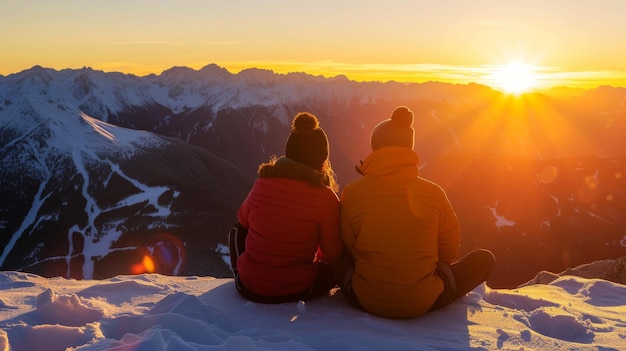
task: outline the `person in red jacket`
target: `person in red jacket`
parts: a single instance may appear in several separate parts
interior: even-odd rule
[[[413,113],[409,108],[402,106],[395,109],[390,118],[378,124],[371,134],[371,153],[357,169],[364,175],[346,186],[341,195],[341,236],[348,252],[354,258],[354,267],[348,271],[341,286],[343,293],[352,304],[370,313],[387,318],[405,318],[416,317],[433,310],[441,308],[460,298],[486,280],[496,259],[491,252],[483,249],[473,251],[459,259],[461,230],[456,214],[443,189],[438,185],[419,176],[419,159],[414,150]]]
[[[291,132],[285,145],[285,155],[279,158],[272,157],[268,163],[261,164],[258,170],[258,178],[237,212],[238,224],[229,234],[231,261],[237,290],[247,299],[262,303],[278,303],[311,299],[327,293],[335,285],[331,265],[343,254],[343,244],[339,235],[339,202],[335,177],[329,161],[329,146],[326,134],[320,127],[318,118],[310,113],[300,112],[293,118]]]

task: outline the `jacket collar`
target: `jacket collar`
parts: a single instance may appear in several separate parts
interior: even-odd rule
[[[306,165],[283,156],[279,158],[260,165],[257,174],[261,178],[279,177],[300,180],[304,181],[316,186],[330,186],[330,181],[324,173],[317,171]]]
[[[362,174],[372,176],[379,177],[386,181],[404,181],[414,179],[419,176],[419,158],[413,149],[405,147],[383,147],[373,152],[365,159],[360,167]]]

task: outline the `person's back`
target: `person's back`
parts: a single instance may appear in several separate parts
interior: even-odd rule
[[[353,254],[357,260],[352,282],[354,291],[363,309],[375,314],[388,317],[400,317],[421,315],[429,309],[443,289],[443,284],[435,274],[440,255],[448,257],[450,264],[457,254],[460,231],[458,223],[444,193],[438,185],[417,176],[417,164],[408,161],[413,160],[412,151],[405,148],[390,147],[375,151],[361,166],[364,176],[346,187],[342,194],[342,218],[351,219],[342,221],[342,235],[347,247],[352,247]],[[448,251],[439,253],[439,245],[445,242]],[[354,238],[354,243],[349,243],[349,238]]]
[[[269,162],[261,165],[257,173],[258,177],[248,195],[239,208],[237,215],[239,223],[229,235],[231,259],[237,290],[245,297],[254,301],[266,303],[278,303],[312,298],[321,295],[335,285],[330,266],[342,253],[343,245],[339,236],[339,203],[333,173],[328,160],[329,154],[328,140],[316,117],[308,113],[299,113],[293,118],[292,129],[285,147],[285,156],[278,158],[273,157]]]
[[[450,267],[458,256],[460,243],[460,227],[455,213],[443,189],[435,183],[419,177],[419,159],[413,148],[414,139],[412,126],[413,116],[411,111],[403,107],[396,110],[390,119],[379,124],[373,131],[371,141],[373,151],[359,168],[363,176],[345,187],[341,196],[341,235],[347,250],[354,257],[355,265],[350,287],[346,290],[353,292],[360,306],[366,311],[383,317],[400,318],[415,317],[451,302],[451,296],[464,292],[450,287],[455,277],[442,279],[441,268]],[[490,259],[492,255],[488,252],[479,254],[481,263]],[[480,279],[486,278],[485,272],[479,271]],[[469,285],[474,284],[474,279],[470,279]],[[488,271],[492,267],[487,261]]]
[[[246,243],[246,252],[240,256],[237,265],[241,279],[245,286],[260,295],[286,295],[300,292],[307,289],[315,279],[317,274],[317,265],[313,262],[319,245],[324,253],[334,260],[342,250],[337,241],[338,233],[332,227],[338,225],[338,197],[329,187],[311,184],[307,180],[315,177],[319,172],[314,172],[306,166],[284,157],[274,162],[261,166],[259,170],[259,178],[239,211],[238,218],[243,227],[249,228]],[[321,177],[318,184],[323,184]]]

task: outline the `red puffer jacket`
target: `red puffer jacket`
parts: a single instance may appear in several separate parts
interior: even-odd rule
[[[241,282],[254,293],[265,296],[278,296],[302,292],[311,286],[317,275],[317,266],[314,262],[322,259],[331,263],[340,256],[343,246],[339,233],[339,198],[332,189],[327,186],[323,174],[287,158],[283,157],[275,161],[260,166],[257,180],[238,211],[238,222],[248,229],[245,252],[236,260]]]

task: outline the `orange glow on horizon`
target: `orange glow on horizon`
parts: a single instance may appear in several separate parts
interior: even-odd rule
[[[384,82],[393,81],[403,83],[414,83],[437,82],[456,84],[469,84],[474,83],[484,85],[498,91],[518,94],[534,90],[538,91],[555,87],[564,87],[590,89],[605,85],[617,87],[626,87],[626,72],[616,71],[573,70],[569,68],[532,65],[521,65],[521,71],[507,71],[507,64],[461,65],[427,64],[358,63],[327,61],[304,62],[292,60],[283,61],[236,61],[214,62],[197,62],[186,64],[151,64],[145,65],[121,61],[111,62],[102,62],[92,65],[83,65],[73,66],[61,64],[41,66],[57,70],[87,67],[105,72],[119,72],[138,76],[157,75],[175,66],[183,66],[198,70],[210,64],[215,64],[233,74],[237,74],[243,70],[255,68],[269,70],[277,74],[287,74],[297,72],[328,78],[344,76],[353,81],[360,82]],[[31,68],[39,62],[13,71],[0,71],[0,75],[7,75]],[[518,87],[526,81],[526,89]],[[509,79],[508,84],[503,80]],[[517,83],[510,81],[517,79]],[[514,88],[516,83],[518,88]]]
[[[105,72],[118,72],[139,76],[158,75],[173,67],[188,67],[197,71],[210,64],[216,64],[234,75],[244,70],[255,68],[268,70],[278,74],[287,74],[297,72],[328,78],[344,76],[353,81],[360,82],[387,82],[414,83],[437,82],[456,84],[482,84],[500,92],[518,94],[557,87],[591,89],[606,85],[617,87],[626,87],[626,71],[614,70],[607,71],[554,66],[545,66],[537,64],[513,63],[469,65],[418,63],[413,64],[403,63],[341,62],[331,60],[313,61],[281,60],[258,61],[215,61],[202,62],[150,63],[145,64],[122,61],[102,61],[92,64],[69,65],[65,62],[49,65],[38,62],[13,68],[12,72],[8,66],[0,68],[0,75],[7,75],[26,70],[36,65],[57,70],[70,69],[78,69],[86,67]]]
[[[288,61],[247,61],[243,62],[216,62],[217,65],[223,67],[234,74],[246,69],[255,68],[270,70],[278,74],[286,74],[296,72],[303,72],[311,75],[329,78],[339,76],[345,76],[352,81],[363,82],[379,81],[383,82],[392,81],[406,83],[440,82],[454,84],[466,84],[475,83],[485,85],[499,91],[519,94],[530,91],[560,87],[591,89],[606,85],[617,87],[626,87],[626,71],[601,71],[589,69],[575,69],[566,67],[533,65],[516,61],[506,64],[460,65],[432,64],[370,63],[360,63],[325,61],[310,62]],[[504,82],[496,80],[503,70],[507,71],[508,67],[513,70],[503,74],[500,79],[507,77],[518,80],[517,84],[523,84],[526,79],[526,89],[513,89],[509,90],[502,86]],[[206,65],[200,64],[190,67],[198,70]]]
[[[593,88],[603,85],[626,86],[626,46],[622,45],[626,32],[623,22],[626,1],[599,0],[592,5],[565,0],[518,2],[462,1],[438,2],[402,1],[382,2],[349,0],[329,3],[315,2],[250,2],[243,6],[237,2],[198,1],[192,6],[182,6],[175,2],[151,2],[147,13],[145,1],[115,2],[92,2],[79,6],[72,3],[34,0],[6,2],[0,12],[0,22],[4,31],[0,37],[3,53],[0,57],[0,75],[9,75],[38,65],[59,70],[89,67],[106,72],[118,72],[142,76],[160,73],[170,68],[184,66],[196,69],[215,63],[234,73],[253,67],[269,69],[277,73],[301,72],[328,77],[343,75],[354,81],[440,82],[458,84],[475,83],[489,85],[482,81],[492,68],[512,60],[525,60],[551,68],[543,73],[548,86]]]

